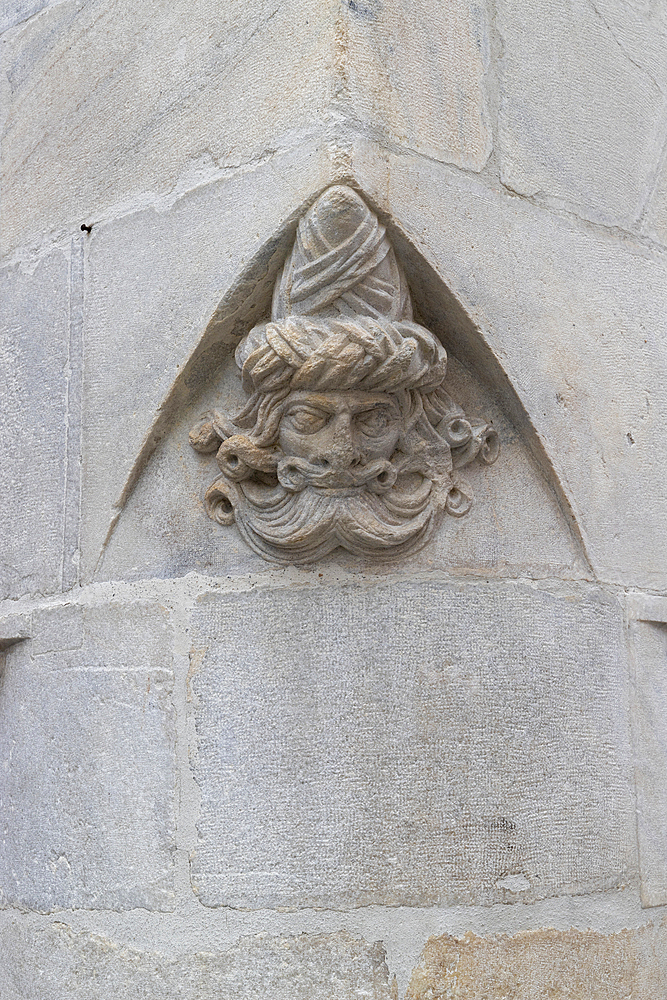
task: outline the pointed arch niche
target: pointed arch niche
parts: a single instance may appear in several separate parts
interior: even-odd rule
[[[337,566],[351,572],[435,571],[471,576],[588,579],[592,576],[574,517],[532,423],[510,381],[469,312],[419,251],[414,240],[386,216],[358,186],[358,192],[386,225],[388,236],[408,278],[416,319],[434,333],[446,348],[449,360],[446,388],[470,417],[491,420],[501,439],[501,456],[492,468],[477,464],[465,470],[476,499],[472,510],[464,519],[444,518],[425,548],[413,555],[378,565],[338,549],[315,565]],[[246,403],[234,358],[234,348],[253,325],[269,317],[274,281],[291,247],[298,220],[320,192],[315,192],[265,244],[231,285],[208,322],[199,343],[175,381],[134,464],[97,565],[96,580],[180,577],[192,571],[213,576],[267,571],[267,563],[247,547],[234,526],[222,526],[207,517],[202,499],[216,466],[211,455],[198,455],[188,444],[188,432],[199,415],[212,407],[234,414]]]

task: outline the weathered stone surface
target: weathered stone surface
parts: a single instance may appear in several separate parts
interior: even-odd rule
[[[246,544],[270,563],[305,565],[314,563],[339,547],[375,563],[405,557],[424,547],[443,516],[466,517],[474,503],[473,489],[461,471],[476,463],[492,466],[501,451],[498,433],[484,416],[473,421],[449,392],[446,351],[430,330],[415,321],[405,275],[379,219],[349,185],[329,186],[299,220],[294,244],[275,282],[270,318],[266,313],[239,342],[234,355],[248,401],[240,414],[215,407],[198,416],[189,433],[189,444],[200,454],[215,456],[214,477],[203,496],[208,517],[225,526],[235,523]]]
[[[476,171],[482,170],[490,154],[492,141],[485,89],[485,76],[488,60],[488,27],[485,6],[473,0],[454,0],[445,4],[437,0],[422,0],[418,5],[408,0],[366,0],[340,4],[337,59],[341,79],[338,96],[351,124],[380,139],[403,145],[437,159]]]
[[[427,547],[409,558],[395,560],[388,569],[420,571],[443,570],[464,574],[541,577],[559,575],[569,578],[585,578],[589,572],[584,556],[554,493],[528,452],[525,442],[491,394],[450,355],[448,370],[449,390],[471,416],[490,418],[504,445],[500,462],[490,469],[476,464],[465,472],[478,502],[466,517],[453,522],[449,519],[436,530]],[[133,579],[178,576],[194,571],[215,575],[262,572],[266,564],[242,541],[234,527],[221,526],[206,517],[202,498],[210,481],[210,463],[205,456],[198,456],[187,446],[188,432],[198,416],[212,406],[224,406],[227,412],[238,413],[245,403],[231,354],[222,366],[213,370],[207,392],[177,414],[165,440],[159,445],[122,512],[96,576],[101,579]],[[354,573],[388,571],[340,550],[325,560]]]
[[[393,1000],[382,946],[355,939],[345,932],[278,937],[265,935],[243,938],[228,951],[212,953],[208,950],[174,957],[152,952],[142,952],[96,935],[74,932],[63,924],[52,924],[37,931],[17,917],[0,932],[0,990],[4,1000],[99,1000],[136,1000],[258,1000],[267,996],[280,1000],[357,1000],[361,996],[373,1000]]]
[[[39,232],[96,221],[109,207],[147,192],[162,194],[194,186],[218,171],[263,159],[277,149],[302,141],[304,132],[318,126],[329,95],[334,32],[334,4],[300,0],[280,4],[267,0],[251,3],[227,2],[222,10],[217,3],[178,0],[159,10],[119,0],[65,0],[16,30],[7,41],[4,62],[7,79],[3,144],[3,252]]]
[[[667,586],[667,501],[663,472],[667,459],[667,314],[664,308],[667,260],[663,255],[617,241],[612,235],[601,235],[447,170],[398,156],[378,161],[361,153],[357,162],[360,181],[370,197],[386,208],[477,325],[523,403],[579,524],[590,561],[600,579],[663,591]],[[434,288],[424,267],[413,282],[414,269],[407,274],[429,324],[451,345],[475,358],[476,346],[458,324],[454,308],[439,317],[426,311]],[[489,375],[500,389],[498,369],[490,368]]]
[[[444,5],[433,0],[416,7],[405,0],[354,2],[298,0],[276,5],[268,0],[247,4],[228,2],[223,11],[209,1],[193,7],[179,0],[155,18],[153,9],[104,0],[84,4],[66,0],[17,28],[6,41],[7,86],[5,99],[3,252],[41,232],[96,220],[112,207],[148,193],[161,195],[210,178],[215,172],[259,160],[317,133],[325,141],[344,124],[343,146],[352,127],[469,169],[480,170],[490,154],[491,140],[484,84],[488,52],[486,13],[479,3],[463,0]],[[44,2],[15,4],[5,16],[6,27],[45,6]],[[43,113],[45,102],[50,110],[46,129]]]
[[[646,5],[619,4],[611,0],[592,4],[583,0],[555,6],[547,0],[500,0],[496,22],[501,38],[499,134],[501,171],[504,183],[519,194],[559,199],[584,216],[607,225],[628,227],[639,220],[663,144],[667,86],[667,50]]]
[[[30,630],[34,638],[9,648],[0,684],[0,900],[43,911],[66,907],[170,909],[172,902],[175,776],[170,627],[165,609],[152,605],[112,605],[97,608],[66,605],[34,613]]]
[[[667,246],[667,154],[666,154],[656,180],[655,188],[648,203],[642,225],[642,232],[666,246]]]
[[[567,931],[548,929],[485,938],[470,934],[458,939],[447,935],[429,938],[419,964],[414,971],[405,1000],[525,1000],[549,997],[558,1000],[619,1000],[626,997],[635,1000],[654,1000],[667,990],[666,928],[662,925],[609,934],[571,929]]]
[[[244,314],[240,307],[265,287],[265,296],[269,296],[278,265],[292,240],[291,217],[319,186],[327,183],[327,157],[311,150],[301,148],[297,154],[278,156],[270,163],[182,196],[166,213],[150,209],[94,229],[88,244],[85,320],[84,449],[86,456],[83,473],[82,562],[84,579],[91,578],[123,489],[175,381],[202,338],[224,295],[240,280],[244,269],[253,265],[243,284],[241,300],[229,305],[219,324],[227,328],[227,339],[233,341],[252,324],[253,311]]]
[[[637,814],[642,903],[646,906],[667,905],[667,803],[665,799],[665,775],[667,771],[667,718],[665,712],[667,701],[667,624],[654,621],[631,622],[630,631],[634,665],[634,682],[631,688],[632,727],[636,773]]]
[[[528,586],[405,582],[386,585],[308,588],[201,597],[191,625],[193,691],[198,735],[195,776],[201,790],[200,838],[192,866],[194,887],[205,905],[304,907],[490,902],[605,890],[633,879],[636,846],[625,703],[626,678],[618,604],[595,588],[558,595]]]
[[[2,373],[2,406],[0,410],[0,453],[2,457],[2,489],[0,497],[0,520],[2,524],[2,550],[0,578],[0,598],[57,590],[61,585],[67,455],[67,376],[69,325],[69,266],[68,255],[56,250],[39,261],[31,272],[14,266],[0,271],[0,369]]]
[[[0,33],[20,23],[41,10],[48,5],[49,0],[0,0]]]

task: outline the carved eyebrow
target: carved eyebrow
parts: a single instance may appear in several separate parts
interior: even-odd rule
[[[385,409],[398,412],[398,406],[387,400],[379,400],[374,402],[365,402],[357,404],[354,404],[350,407],[354,415],[360,415],[367,412],[373,412],[379,409]]]
[[[287,407],[285,412],[288,414],[299,408],[307,408],[319,410],[329,413],[335,412],[337,405],[319,397],[310,397],[305,399],[294,400]]]

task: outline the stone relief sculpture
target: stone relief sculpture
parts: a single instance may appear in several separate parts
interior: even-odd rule
[[[249,403],[232,419],[214,410],[203,415],[190,433],[191,446],[203,453],[216,451],[220,474],[204,494],[208,515],[223,525],[235,522],[245,541],[265,559],[285,564],[311,562],[340,546],[360,556],[386,559],[409,553],[424,545],[442,511],[459,518],[469,511],[474,497],[458,470],[477,459],[489,464],[499,456],[498,434],[486,423],[472,424],[444,388],[447,354],[433,334],[413,321],[412,305],[405,277],[380,221],[352,189],[337,185],[323,193],[300,221],[293,250],[275,284],[271,320],[252,329],[238,346],[235,356]]]

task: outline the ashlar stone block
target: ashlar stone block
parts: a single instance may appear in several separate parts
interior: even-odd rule
[[[367,0],[342,4],[339,25],[339,57],[344,83],[341,88],[349,103],[348,115],[357,127],[385,140],[469,170],[481,171],[490,155],[492,142],[486,92],[489,46],[487,17],[484,5],[471,0],[454,0],[445,4],[437,0],[422,0],[418,5],[408,0]]]
[[[33,638],[10,647],[0,682],[0,902],[45,911],[63,908],[170,909],[173,901],[173,860],[175,825],[174,713],[172,706],[171,633],[167,612],[159,606],[144,604],[85,607],[69,604],[34,613],[31,628]]]
[[[392,156],[382,170],[368,155],[368,166],[360,155],[358,162],[360,181],[370,197],[385,207],[480,330],[488,347],[511,383],[539,437],[555,477],[569,503],[597,578],[605,581],[661,591],[667,587],[667,500],[663,471],[667,457],[664,429],[667,418],[667,317],[664,306],[667,271],[665,256],[600,233],[442,167],[426,166],[416,158]],[[477,347],[451,310],[439,319],[432,309],[432,280],[423,268],[414,283],[414,270],[408,273],[414,296],[446,346],[474,358]],[[486,367],[488,379],[500,387],[497,368]]]
[[[612,226],[631,227],[640,216],[664,141],[664,119],[667,102],[667,64],[665,43],[638,10],[628,4],[576,2],[555,5],[547,0],[500,0],[496,24],[504,45],[500,68],[500,159],[503,182],[518,194],[560,199],[588,219]]]
[[[637,818],[642,904],[649,907],[667,904],[667,806],[664,793],[667,764],[667,720],[665,714],[667,699],[667,624],[663,613],[663,621],[639,620],[630,623],[631,646],[634,662],[634,673],[631,696],[632,726],[636,775]]]
[[[7,76],[2,151],[4,175],[2,253],[39,233],[96,221],[114,205],[127,203],[147,192],[157,196],[199,185],[217,171],[255,162],[300,141],[306,132],[320,128],[322,109],[328,102],[336,4],[297,0],[282,4],[261,0],[251,4],[230,0],[222,8],[209,0],[193,5],[187,0],[177,0],[159,9],[122,0],[64,0],[18,28],[6,42],[4,64]]]
[[[192,682],[197,731],[194,773],[201,790],[198,846],[192,863],[192,885],[207,906],[350,908],[370,904],[424,906],[445,903],[487,903],[607,890],[635,879],[636,849],[625,699],[626,674],[618,603],[594,587],[553,592],[523,585],[400,582],[342,587],[294,588],[200,597],[191,622]]]
[[[0,496],[0,520],[2,524],[2,562],[0,568],[0,599],[56,590],[61,586],[67,456],[68,375],[70,275],[68,255],[58,250],[44,256],[31,271],[15,265],[0,271],[0,361],[2,406],[0,410],[0,454],[2,458],[2,490]]]
[[[61,923],[36,930],[17,917],[0,932],[0,991],[4,1000],[72,1000],[135,1000],[138,996],[146,1000],[258,1000],[265,997],[284,1000],[393,1000],[382,946],[355,939],[346,932],[277,937],[262,935],[242,938],[224,953],[207,949],[178,956],[136,950],[95,934],[75,932]]]
[[[608,934],[590,930],[563,930],[546,929],[489,937],[481,937],[470,933],[461,938],[445,935],[427,940],[419,965],[414,970],[405,1000],[426,1000],[433,997],[455,997],[460,1000],[530,1000],[549,997],[555,1000],[619,1000],[622,996],[637,1000],[653,1000],[667,991],[667,964],[665,960],[666,930],[664,923],[656,927],[648,926]]]

